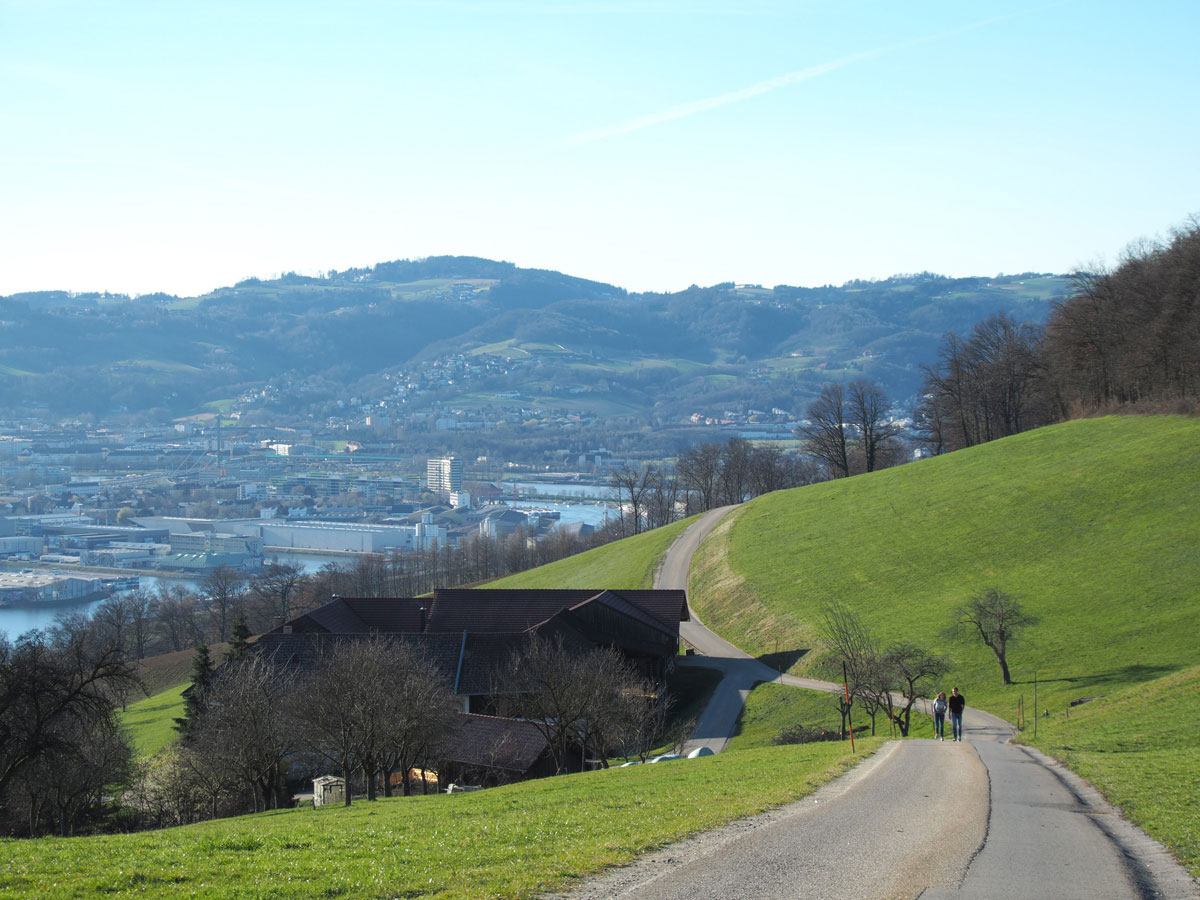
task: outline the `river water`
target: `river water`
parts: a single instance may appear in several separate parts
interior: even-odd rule
[[[559,523],[583,522],[599,528],[613,512],[604,503],[586,502],[608,497],[607,487],[572,484],[551,484],[521,483],[518,500],[505,499],[507,504],[521,510],[553,510],[560,513]],[[12,639],[35,628],[44,629],[51,627],[59,616],[80,613],[90,614],[103,600],[94,600],[87,603],[24,608],[0,608],[0,635]],[[305,573],[315,572],[328,563],[352,565],[355,557],[339,554],[326,554],[285,551],[275,552],[267,551],[266,561],[299,565]],[[199,581],[191,579],[169,578],[149,574],[140,576],[141,588],[153,592],[162,583],[181,585],[193,590],[199,589]],[[534,492],[524,488],[534,488],[548,496],[579,496],[580,502],[540,501]]]

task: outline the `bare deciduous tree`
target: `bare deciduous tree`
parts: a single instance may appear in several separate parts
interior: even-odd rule
[[[903,702],[897,703],[894,692],[890,691],[886,694],[886,706],[889,717],[899,729],[902,736],[907,736],[910,728],[910,716],[912,708],[921,694],[924,684],[945,672],[948,664],[945,658],[916,645],[908,643],[898,643],[888,648],[881,661],[883,670],[889,674],[889,679],[899,692]]]
[[[230,627],[236,610],[242,604],[245,592],[245,575],[229,567],[220,566],[203,580],[202,586],[215,639],[221,642],[228,640]]]
[[[219,670],[206,694],[204,708],[189,729],[188,746],[207,758],[210,765],[221,766],[247,790],[254,810],[279,807],[284,762],[295,747],[296,736],[288,714],[289,695],[293,685],[292,677],[257,656],[250,656],[235,664],[224,666]]]
[[[975,325],[968,340],[954,334],[946,335],[937,365],[925,367],[925,395],[918,416],[925,426],[927,443],[939,450],[954,450],[1014,434],[1053,421],[1058,413],[1049,379],[1045,375],[1041,328],[1028,324],[1020,324],[1007,315],[997,315]]]
[[[111,720],[116,699],[141,685],[125,654],[113,641],[100,639],[87,629],[60,629],[53,638],[36,631],[22,636],[14,645],[0,639],[0,799],[26,768],[52,758],[64,759],[83,754],[86,746]]]
[[[648,464],[637,466],[626,463],[610,472],[610,480],[617,492],[622,509],[621,521],[625,524],[626,534],[638,534],[643,530],[648,506],[653,490],[662,477],[656,466]]]
[[[554,756],[557,772],[568,770],[573,749],[578,748],[582,763],[589,749],[597,753],[605,766],[603,752],[617,743],[620,730],[621,697],[640,689],[642,681],[615,649],[568,645],[561,636],[549,639],[534,636],[494,674],[500,714],[529,719],[543,734]]]
[[[714,443],[705,443],[680,456],[676,468],[677,474],[684,488],[688,498],[689,511],[705,511],[715,508],[717,504],[721,458],[721,447]]]
[[[719,477],[719,501],[724,504],[737,504],[747,499],[751,483],[753,445],[742,437],[730,438],[722,450]]]
[[[204,642],[204,630],[200,622],[196,595],[181,585],[175,584],[160,584],[152,604],[152,614],[165,634],[172,649],[178,651]]]
[[[847,688],[850,695],[848,702],[844,692],[837,693],[837,703],[841,718],[841,737],[845,739],[853,701],[864,697],[873,698],[877,695],[880,670],[877,640],[858,615],[839,602],[835,601],[823,607],[820,635],[834,659],[844,667]],[[872,715],[872,728],[874,732],[874,715]]]
[[[951,636],[975,635],[994,653],[1000,666],[1004,686],[1012,683],[1007,658],[1008,647],[1020,632],[1038,623],[1037,617],[1025,610],[1018,598],[995,588],[986,588],[966,601],[955,611],[955,622],[948,631]]]
[[[851,419],[857,432],[856,448],[866,472],[871,472],[880,467],[887,451],[895,440],[899,430],[887,418],[890,405],[884,392],[875,382],[860,379],[850,383],[848,403]]]
[[[293,617],[293,604],[305,577],[299,565],[272,563],[250,580],[248,591],[261,627],[268,629]]]
[[[385,636],[330,642],[316,667],[304,678],[290,708],[305,745],[337,766],[347,784],[345,804],[350,805],[353,772],[363,772],[368,800],[375,800],[378,775],[388,776],[395,768],[404,771],[404,794],[408,793],[407,772],[425,759],[450,730],[455,702],[435,667],[415,647]],[[390,795],[390,779],[385,789]]]
[[[807,409],[808,424],[800,426],[799,433],[807,442],[808,452],[823,463],[833,477],[848,477],[850,473],[849,444],[847,433],[847,423],[849,416],[844,387],[840,384],[826,383],[822,388],[819,396]]]

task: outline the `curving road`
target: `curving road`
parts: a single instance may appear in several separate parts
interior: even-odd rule
[[[724,676],[699,719],[690,740],[685,745],[685,753],[704,745],[718,753],[724,750],[733,733],[747,696],[755,684],[765,681],[779,681],[793,686],[825,691],[838,691],[839,687],[831,683],[788,675],[782,675],[708,629],[692,609],[690,621],[681,623],[680,636],[696,650],[696,655],[681,659],[679,665],[719,669]],[[724,506],[705,513],[670,545],[655,578],[655,588],[686,590],[692,558],[702,541],[734,506]]]
[[[1200,888],[1162,847],[1126,821],[1085,782],[1040,752],[1010,743],[1012,727],[992,715],[968,708],[965,718],[966,740],[961,743],[914,740],[889,743],[869,760],[804,801],[691,838],[586,882],[567,895],[575,900],[680,900],[698,898],[845,898],[849,900],[896,900],[900,898],[975,900],[1200,900]],[[746,696],[756,681],[771,680],[822,690],[839,690],[838,685],[780,675],[693,621],[684,624],[683,637],[698,650],[685,664],[718,667],[726,675],[698,724],[691,744],[724,749]],[[655,585],[685,589],[692,554],[729,508],[703,515],[669,550]],[[661,765],[704,765],[703,759]]]

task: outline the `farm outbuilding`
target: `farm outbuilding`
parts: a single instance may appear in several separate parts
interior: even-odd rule
[[[344,804],[346,796],[346,784],[344,779],[338,776],[326,775],[313,779],[313,800],[314,808],[329,804]]]

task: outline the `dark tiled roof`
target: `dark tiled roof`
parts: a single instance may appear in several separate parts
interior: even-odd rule
[[[448,632],[503,633],[524,632],[561,612],[589,601],[601,602],[643,623],[664,627],[671,634],[678,634],[678,623],[689,619],[685,592],[680,590],[662,591],[640,590],[542,590],[438,589],[432,598],[337,598],[290,623],[295,631],[326,631],[340,633],[375,631],[387,633],[417,632],[421,630],[421,608],[426,607],[425,631],[432,633]]]
[[[365,632],[369,630],[366,625],[352,608],[342,599],[336,598],[299,618],[294,624],[294,630],[305,631],[323,631],[335,633],[348,633]]]
[[[280,665],[303,671],[314,665],[324,653],[329,652],[338,642],[370,639],[373,635],[365,632],[333,634],[325,632],[291,633],[272,632],[261,636],[255,646],[258,652]],[[440,673],[448,687],[452,688],[458,673],[462,636],[447,634],[397,634],[389,636],[393,639],[418,648]]]
[[[641,607],[627,599],[620,593],[612,591],[605,591],[592,600],[587,602],[602,603],[632,618],[658,630],[663,631],[670,635],[677,637],[679,632],[679,627],[677,621],[668,626],[664,622]]]
[[[503,691],[504,686],[498,682],[504,665],[509,659],[512,653],[520,650],[528,639],[525,634],[479,634],[469,632],[462,657],[462,667],[458,678],[457,693],[461,695],[478,694],[489,694],[496,690]]]
[[[677,631],[679,622],[690,620],[686,596],[686,592],[682,590],[621,590],[609,592],[618,595],[649,613],[661,622]]]
[[[421,608],[428,606],[429,601],[418,598],[346,598],[343,602],[353,610],[370,630],[376,630],[382,632],[421,632]]]
[[[441,754],[443,760],[469,766],[499,769],[520,774],[526,773],[548,749],[546,739],[536,726],[524,721],[471,714],[460,714],[458,725]]]
[[[474,590],[454,589],[436,591],[430,610],[427,628],[431,631],[441,630],[502,633],[521,632],[550,618],[563,609],[594,596],[600,591],[568,591]]]

